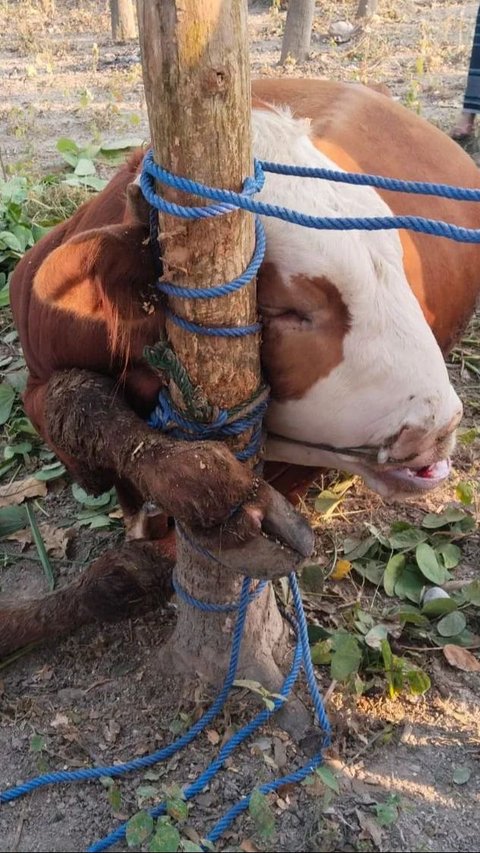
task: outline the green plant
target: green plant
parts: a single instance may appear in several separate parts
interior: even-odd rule
[[[67,138],[60,138],[56,146],[62,157],[72,170],[63,181],[66,185],[87,187],[96,190],[102,190],[106,185],[108,181],[98,176],[96,163],[101,162],[116,165],[124,159],[127,151],[142,144],[140,139],[121,139],[111,143],[91,143],[81,148],[74,140]]]
[[[386,534],[366,523],[369,535],[363,539],[346,539],[343,544],[344,561],[361,580],[382,589],[387,601],[376,594],[369,609],[364,609],[358,602],[335,617],[335,629],[329,629],[314,625],[309,626],[313,661],[318,665],[329,665],[332,679],[348,683],[356,692],[366,690],[380,674],[384,679],[390,696],[394,697],[403,691],[422,694],[430,687],[430,678],[411,657],[398,654],[404,644],[415,651],[415,644],[437,646],[453,645],[467,647],[472,643],[480,605],[480,583],[473,581],[449,594],[440,588],[453,579],[452,571],[459,564],[462,552],[457,542],[474,530],[477,525],[472,515],[452,504],[440,513],[428,513],[418,527],[402,521],[395,522]]]

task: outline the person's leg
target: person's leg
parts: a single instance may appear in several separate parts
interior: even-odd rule
[[[479,6],[476,21],[469,66],[467,84],[465,92],[462,112],[451,132],[452,138],[459,140],[466,139],[472,135],[474,127],[475,117],[480,110],[480,4]]]

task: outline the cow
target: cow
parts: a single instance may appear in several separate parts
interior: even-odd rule
[[[58,634],[85,622],[119,617],[154,585],[160,602],[171,595],[172,556],[154,560],[145,540],[160,538],[171,515],[193,529],[216,530],[230,526],[233,538],[254,541],[263,523],[279,536],[283,525],[273,509],[272,491],[218,442],[180,442],[154,432],[145,424],[167,379],[144,360],[143,350],[157,341],[164,329],[163,304],[145,313],[144,302],[155,291],[157,246],[150,241],[149,211],[137,183],[145,151],[138,150],[102,192],[44,237],[18,264],[11,283],[11,304],[29,373],[24,402],[27,415],[76,480],[94,494],[116,485],[128,536],[141,542],[101,557],[74,585],[45,600],[10,606],[0,613],[0,654],[22,644]],[[475,308],[480,250],[475,246],[403,231],[316,231],[272,218],[264,218],[268,248],[258,276],[258,305],[263,324],[261,360],[272,395],[265,423],[267,432],[265,477],[286,492],[323,466],[360,474],[370,487],[389,499],[428,491],[446,480],[463,406],[450,383],[443,356],[454,344]],[[257,159],[478,187],[478,172],[472,160],[447,136],[382,93],[362,86],[311,79],[261,79],[253,82],[253,139]],[[268,173],[258,199],[321,216],[377,216],[408,213],[450,221],[469,228],[480,227],[480,212],[475,204]],[[145,502],[152,502],[160,509],[146,512]]]

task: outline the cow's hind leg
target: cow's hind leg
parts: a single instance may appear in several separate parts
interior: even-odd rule
[[[173,559],[160,552],[153,543],[131,542],[118,549],[107,551],[98,559],[77,579],[63,588],[38,599],[16,600],[12,602],[0,599],[0,660],[22,647],[63,636],[87,624],[120,620],[147,608],[163,606],[173,594],[172,581]]]

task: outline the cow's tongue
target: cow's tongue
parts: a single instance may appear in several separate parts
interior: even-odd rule
[[[426,466],[415,471],[414,472],[415,476],[428,479],[428,478],[432,478],[436,476],[436,465],[429,465],[431,466]]]

